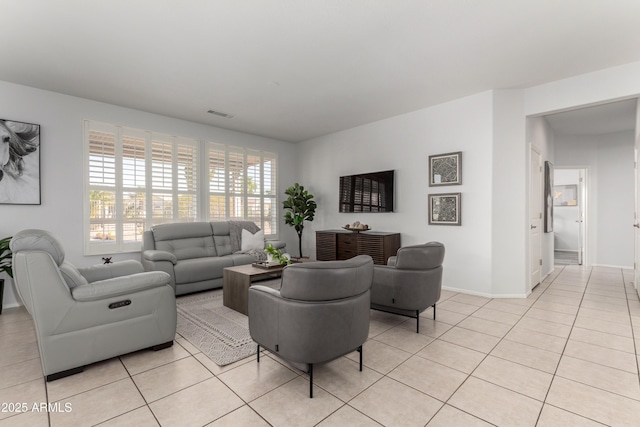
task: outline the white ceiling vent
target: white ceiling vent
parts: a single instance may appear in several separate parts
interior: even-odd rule
[[[211,110],[206,111],[211,114],[212,114],[226,118],[231,118],[235,117],[231,114],[226,113],[213,110],[209,109]]]

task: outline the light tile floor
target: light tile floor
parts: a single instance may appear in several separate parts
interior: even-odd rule
[[[316,368],[314,398],[308,399],[308,376],[264,353],[259,365],[254,357],[220,368],[179,335],[173,347],[157,352],[143,351],[91,365],[83,373],[45,384],[31,319],[24,309],[7,309],[0,318],[0,426],[158,426],[374,426],[378,425],[435,426],[553,426],[640,425],[640,383],[638,373],[640,355],[640,303],[632,283],[633,271],[598,267],[559,266],[527,299],[491,299],[443,291],[435,322],[430,309],[422,314],[420,334],[416,334],[414,320],[372,310],[370,336],[364,347],[364,372],[358,372],[356,352]],[[48,403],[52,411],[34,409]]]

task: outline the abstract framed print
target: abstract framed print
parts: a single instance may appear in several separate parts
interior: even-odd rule
[[[37,205],[41,204],[40,175],[40,125],[0,119],[0,204],[28,204]]]
[[[446,194],[428,194],[429,215],[428,218],[430,225],[448,225],[461,226],[461,193],[448,193]]]
[[[456,152],[450,153],[429,156],[429,186],[460,185],[462,184],[462,152]]]

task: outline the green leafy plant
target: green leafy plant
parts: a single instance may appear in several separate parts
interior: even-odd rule
[[[287,211],[284,217],[286,224],[294,227],[299,237],[299,249],[300,257],[302,257],[302,237],[305,221],[313,221],[317,206],[316,202],[312,200],[314,196],[304,189],[304,187],[295,182],[294,186],[290,187],[285,190],[285,194],[290,197],[282,203],[284,207]]]
[[[12,265],[12,253],[9,247],[10,242],[13,237],[7,237],[0,240],[0,272],[6,272],[9,276],[9,277],[13,278]]]
[[[292,263],[291,262],[287,257],[283,256],[283,254],[281,250],[274,248],[272,244],[269,244],[269,245],[264,251],[272,256],[272,259],[278,262],[283,265],[287,265]]]

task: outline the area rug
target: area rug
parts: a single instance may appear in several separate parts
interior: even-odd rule
[[[252,355],[256,353],[257,345],[250,337],[248,325],[248,317],[227,307],[223,306],[223,298],[222,289],[190,295],[177,297],[177,332],[189,342],[201,351],[217,364],[221,366],[227,365]],[[279,287],[280,279],[261,281],[259,284],[275,288]]]

